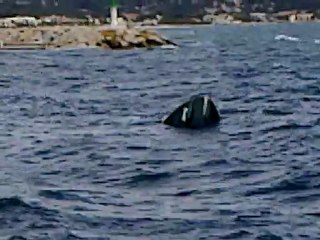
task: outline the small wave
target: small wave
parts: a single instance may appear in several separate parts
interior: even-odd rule
[[[173,49],[177,49],[177,46],[171,45],[164,45],[160,47],[162,48],[160,49],[165,49],[169,50]]]
[[[234,114],[249,113],[250,111],[249,109],[233,108],[224,108],[226,109],[222,109],[220,110],[221,114],[227,115],[228,114]],[[225,98],[222,100],[225,102],[229,102],[229,99]]]
[[[19,198],[17,197],[12,197],[10,198],[1,198],[0,201],[0,210],[4,210],[10,208],[31,208],[31,206],[30,206]]]
[[[35,202],[29,204],[24,201],[19,197],[11,197],[9,198],[0,198],[0,219],[1,225],[0,229],[7,229],[11,236],[12,237],[8,239],[17,239],[21,240],[26,238],[29,239],[33,239],[35,238],[29,238],[28,233],[29,232],[37,231],[43,228],[46,232],[49,229],[56,229],[62,226],[61,222],[60,224],[61,216],[57,210],[51,210],[47,208],[40,206]],[[23,237],[18,234],[23,232]]]
[[[262,174],[265,172],[262,170],[234,170],[224,174],[226,180],[227,179],[234,179],[247,178],[256,175]]]
[[[300,41],[300,39],[296,37],[293,37],[285,35],[277,35],[275,38],[275,40],[286,41],[292,41],[296,42]]]
[[[41,149],[43,150],[39,150],[34,153],[36,157],[37,156],[44,156],[48,155],[52,153],[51,149]]]
[[[149,147],[147,146],[131,145],[133,146],[127,146],[128,151],[129,150],[142,151],[149,149]]]
[[[100,72],[103,73],[107,71],[107,69],[102,69],[101,68],[93,70],[96,72]]]
[[[230,95],[232,96],[222,96],[220,99],[220,101],[227,102],[232,102],[238,100],[242,98],[242,96],[238,95],[233,95],[235,96]],[[225,109],[225,111],[231,111],[232,113],[237,112],[237,108],[232,108],[230,109]]]
[[[320,175],[317,173],[307,173],[300,176],[292,178],[284,179],[278,182],[265,187],[260,188],[250,191],[246,192],[245,196],[263,195],[278,192],[293,192],[297,193],[298,192],[317,188],[319,184],[316,180],[315,182],[314,179],[318,177]]]
[[[233,231],[233,232],[226,234],[228,235],[221,236],[221,239],[240,239],[244,238],[244,239],[249,237],[252,236],[252,233],[245,230],[241,230],[237,231]]]
[[[306,201],[310,202],[310,203],[314,201],[318,201],[320,198],[320,194],[318,193],[311,193],[307,192],[307,193],[296,194],[296,195],[288,197],[289,198],[284,199],[283,203],[284,202],[287,203],[291,203],[306,202]]]
[[[307,216],[318,217],[316,218],[320,217],[320,212],[311,212],[313,213],[309,212],[311,213],[306,213]]]
[[[80,77],[70,76],[68,77],[66,77],[63,79],[69,81],[73,81],[84,80]]]
[[[292,113],[294,112],[287,110],[289,109],[264,109],[263,112],[266,115],[283,116],[290,115],[294,114]]]
[[[174,196],[181,197],[182,197],[190,196],[194,194],[198,194],[201,193],[197,190],[183,190],[185,191],[181,191],[174,194]]]
[[[57,64],[43,64],[43,68],[59,68],[59,65]]]
[[[142,172],[138,174],[131,177],[129,181],[130,184],[137,185],[144,183],[155,183],[165,179],[171,178],[173,176],[171,173],[167,172],[152,173],[148,172]]]
[[[302,124],[294,123],[281,123],[279,124],[274,126],[270,126],[262,128],[261,131],[265,133],[273,132],[278,131],[296,130],[299,129],[308,129],[314,127],[311,125]]]
[[[84,197],[78,195],[74,193],[71,193],[67,190],[42,190],[40,191],[39,192],[39,196],[49,199],[59,200],[72,201],[80,201],[90,203],[92,203],[93,202]]]
[[[15,213],[29,213],[34,215],[34,214],[42,216],[47,216],[52,214],[57,213],[57,211],[48,209],[41,206],[36,203],[36,202],[28,204],[19,197],[12,197],[8,198],[1,198],[0,201],[0,215],[2,216],[6,213],[10,213],[10,217],[15,217],[16,214],[12,214]]]
[[[276,62],[272,64],[272,69],[274,70],[283,69],[287,70],[285,69],[289,69],[289,67],[281,63],[278,63]]]
[[[26,240],[28,239],[22,236],[16,235],[9,237],[8,240]]]
[[[319,39],[315,39],[314,42],[316,44],[320,44],[320,40]]]
[[[283,240],[283,238],[274,234],[270,233],[266,234],[260,235],[255,239],[258,240]]]
[[[102,239],[106,240],[110,240],[110,238],[104,237],[104,238],[93,235],[88,233],[84,231],[78,230],[71,230],[66,237],[67,240],[85,240],[83,239],[92,240],[102,240]]]

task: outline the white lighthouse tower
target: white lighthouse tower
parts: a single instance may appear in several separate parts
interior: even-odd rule
[[[111,26],[114,27],[118,26],[118,7],[117,0],[112,0],[112,2],[110,10],[111,22]]]

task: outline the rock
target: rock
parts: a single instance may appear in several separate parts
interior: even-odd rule
[[[143,48],[143,47],[147,48],[159,46],[169,44],[173,44],[166,39],[162,37],[156,32],[143,30],[139,31],[136,29],[119,29],[115,30],[111,30],[103,31],[102,35],[104,38],[103,43],[114,49],[125,48]]]
[[[139,38],[138,40],[139,32],[137,31],[128,31],[128,30],[124,33],[123,38],[123,39],[129,43],[134,44],[140,43],[139,42]]]
[[[90,26],[92,27],[84,26],[44,26],[46,27],[26,28],[13,28],[5,30],[0,28],[0,38],[5,44],[34,43],[43,44],[48,48],[73,47],[97,47],[115,49],[146,48],[154,47],[173,43],[163,37],[158,33],[153,31],[141,30],[130,28],[122,28],[99,31],[98,27]]]
[[[151,46],[160,46],[165,44],[165,41],[158,36],[151,35],[147,37],[146,40],[147,44]]]
[[[122,49],[123,48],[129,48],[130,47],[130,43],[129,43],[126,41],[122,39],[119,39],[119,43]]]

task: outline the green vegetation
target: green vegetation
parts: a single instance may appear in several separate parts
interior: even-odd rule
[[[233,9],[233,8],[237,8],[246,13],[251,12],[275,12],[285,10],[290,10],[294,9],[301,10],[308,10],[316,13],[320,8],[320,0],[240,0],[240,6],[235,6],[234,1],[220,0],[198,0],[198,4],[191,4],[192,0],[181,0],[182,4],[178,4],[178,0],[174,1],[168,0],[90,0],[30,0],[30,4],[25,4],[21,5],[21,1],[17,0],[11,0],[9,1],[0,1],[0,16],[17,15],[31,15],[35,16],[57,14],[62,14],[70,17],[90,15],[98,17],[105,17],[109,14],[108,10],[110,6],[119,6],[120,14],[126,12],[136,13],[146,15],[153,15],[157,13],[175,18],[182,18],[190,16],[198,16],[203,14],[205,7],[213,8],[215,6],[218,12],[225,11],[225,7]],[[142,6],[141,3],[147,4],[147,6]]]
[[[116,7],[119,5],[117,0],[111,0],[111,6]]]

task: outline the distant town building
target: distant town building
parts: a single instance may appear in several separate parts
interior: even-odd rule
[[[157,15],[157,14],[175,17],[196,16],[203,14],[205,8],[213,8],[225,11],[239,11],[239,9],[249,12],[284,11],[295,9],[296,10],[313,10],[320,9],[320,0],[119,0],[119,13],[132,13],[146,15]],[[0,16],[23,15],[30,15],[39,16],[57,14],[61,14],[71,16],[79,16],[94,15],[106,17],[110,15],[110,8],[111,0],[0,0]]]

